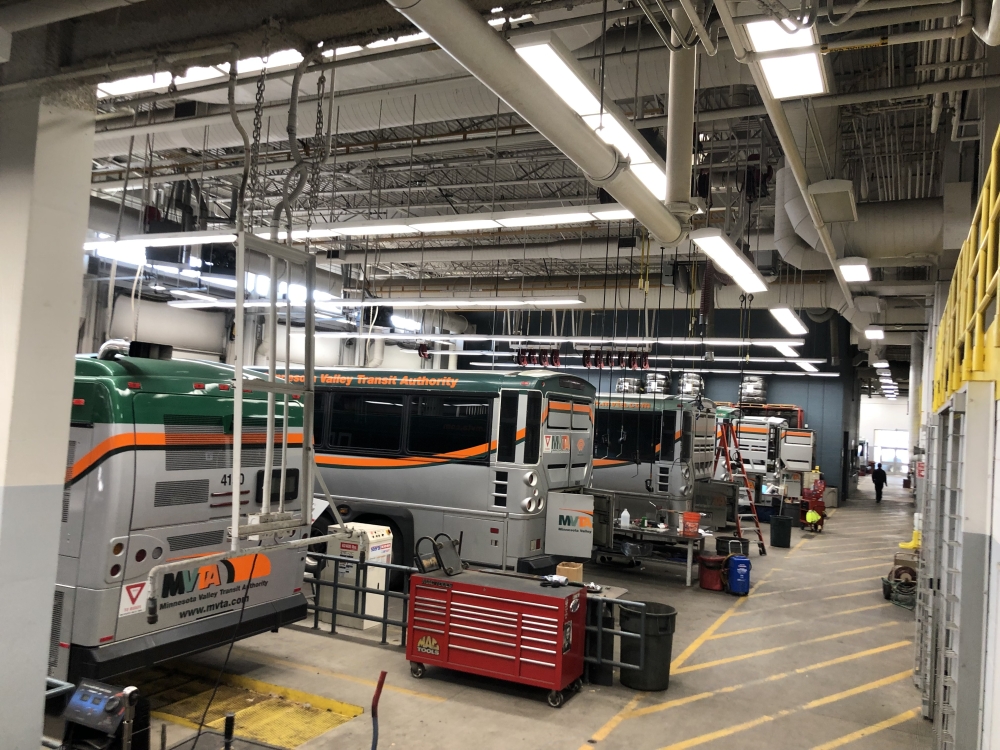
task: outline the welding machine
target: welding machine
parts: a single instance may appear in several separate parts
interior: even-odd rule
[[[445,565],[425,564],[418,553],[418,566],[425,571],[411,575],[407,623],[407,655],[413,677],[424,677],[426,666],[432,665],[549,689],[548,703],[555,708],[563,705],[567,689],[579,690],[584,666],[586,588],[561,585],[551,579],[496,571],[471,571],[453,563],[451,545],[441,544]]]

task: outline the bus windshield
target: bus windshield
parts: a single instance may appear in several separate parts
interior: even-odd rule
[[[614,410],[602,409],[597,411],[596,430],[594,441],[594,458],[627,460],[633,462],[652,462],[656,460],[656,446],[659,440],[661,416],[659,413],[630,413]]]

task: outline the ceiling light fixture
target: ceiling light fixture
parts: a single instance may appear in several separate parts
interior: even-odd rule
[[[786,357],[791,358],[796,358],[800,355],[795,349],[790,346],[783,344],[778,344],[773,346],[778,352]]]
[[[865,329],[864,333],[866,338],[870,340],[879,340],[884,339],[885,333],[883,328],[878,326],[872,326]]]
[[[841,274],[846,282],[853,283],[864,283],[872,281],[867,258],[859,257],[847,257],[837,261]]]
[[[801,54],[767,57],[760,55],[759,62],[774,99],[796,98],[826,93],[826,86],[820,58],[816,51],[810,49]],[[745,26],[755,52],[766,53],[794,49],[814,47],[817,43],[814,30],[808,28],[792,33],[785,31],[776,21],[751,22]]]
[[[808,330],[797,314],[791,309],[787,307],[770,308],[771,315],[785,328],[789,334],[799,336],[807,334]]]
[[[393,327],[412,332],[420,332],[422,325],[421,323],[399,315],[390,315],[390,321]]]
[[[719,228],[706,228],[690,232],[690,239],[710,258],[747,293],[758,293],[766,291],[768,287],[762,276],[746,257]]]
[[[504,227],[511,228],[565,224],[576,224],[592,222],[595,218],[592,214],[583,212],[559,213],[548,214],[541,212],[533,212],[518,216],[512,216],[496,219],[497,223]]]
[[[594,217],[601,221],[625,221],[634,219],[632,212],[626,209],[616,208],[615,209],[595,210],[591,212]]]
[[[666,200],[666,179],[663,161],[616,105],[606,100],[602,109],[600,93],[591,77],[557,37],[550,35],[540,41],[538,35],[514,45],[518,54],[552,89],[568,105],[585,121],[604,142],[614,147],[629,160],[629,168],[658,200]]]
[[[795,364],[799,366],[802,369],[808,372],[818,372],[818,368],[809,362],[804,360],[795,360]]]
[[[455,219],[445,219],[445,217],[436,217],[426,220],[417,220],[412,222],[408,225],[412,231],[428,233],[472,231],[500,228],[499,222],[489,218],[470,218],[468,214]]]
[[[872,362],[871,366],[880,369],[889,368],[889,363],[885,360],[877,360]]]
[[[171,294],[175,296],[183,297],[198,301],[214,303],[220,301],[215,297],[206,293],[182,289],[172,289]]]
[[[224,233],[210,230],[197,232],[177,232],[134,235],[123,237],[117,241],[113,240],[100,240],[85,242],[83,247],[85,251],[95,251],[99,253],[103,250],[111,250],[124,247],[169,247],[192,246],[219,243],[231,243],[236,241],[236,233]]]

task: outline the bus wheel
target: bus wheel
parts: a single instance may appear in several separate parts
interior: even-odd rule
[[[328,554],[326,541],[315,545],[309,545],[306,557],[306,572],[317,578],[326,565],[326,561],[309,554],[310,553],[323,554]],[[328,511],[324,511],[313,523],[310,532],[310,537],[326,536],[334,520],[331,516]]]

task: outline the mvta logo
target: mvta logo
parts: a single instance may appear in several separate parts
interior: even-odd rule
[[[268,576],[272,570],[269,558],[262,554],[250,554],[203,566],[195,570],[183,570],[176,573],[164,573],[161,596],[165,598],[192,593],[196,588],[200,591],[214,587],[246,581],[251,578],[251,570],[254,579]]]
[[[561,509],[558,519],[558,525],[560,530],[576,532],[592,533],[593,527],[592,519],[588,512],[574,509]]]

